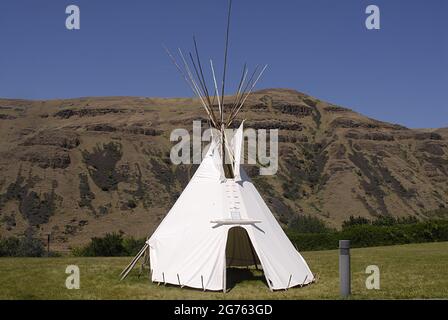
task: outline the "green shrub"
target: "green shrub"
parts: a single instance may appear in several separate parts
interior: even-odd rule
[[[46,252],[42,241],[31,236],[26,236],[19,238],[15,237],[11,237],[0,239],[0,256],[19,257],[39,257],[43,256]]]
[[[46,251],[43,242],[39,239],[34,238],[29,236],[28,236],[21,239],[19,248],[18,249],[17,256],[26,257],[40,257],[44,255]]]
[[[147,239],[135,239],[131,237],[129,237],[123,239],[123,245],[128,256],[133,256],[137,254],[144,245],[146,240]]]
[[[13,237],[8,237],[10,238],[0,239],[0,256],[16,256],[18,249],[20,245],[20,241],[19,238]]]
[[[114,256],[131,256],[137,254],[144,244],[145,239],[141,239],[137,240],[133,238],[124,238],[122,233],[114,233],[108,234],[101,238],[97,237],[92,238],[90,243],[84,247],[78,248],[74,248],[71,253],[76,256],[96,257],[99,256],[109,257]]]
[[[318,218],[310,215],[299,215],[298,217],[292,220],[289,224],[288,229],[293,232],[300,233],[327,233],[333,231],[326,226],[324,222]]]
[[[111,234],[107,234],[102,238],[96,237],[92,238],[90,243],[86,246],[75,251],[76,254],[80,256],[87,256],[91,257],[100,256],[125,256],[125,250],[123,244],[123,238],[122,234],[113,233]]]
[[[336,232],[326,233],[314,233],[316,234],[308,233],[292,233],[288,232],[287,234],[291,241],[296,246],[299,251],[324,250],[336,249],[338,246],[338,240]]]

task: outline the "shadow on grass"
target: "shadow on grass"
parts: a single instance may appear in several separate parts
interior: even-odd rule
[[[263,282],[266,287],[268,287],[266,280],[262,271],[255,271],[251,269],[230,267],[227,270],[226,279],[226,283],[227,291],[231,291],[235,286],[242,282],[249,281],[259,281]]]
[[[251,282],[251,283],[259,281],[268,289],[269,288],[265,278],[262,270],[257,270],[245,268],[229,267],[226,274],[226,292],[229,292],[241,283],[246,282]],[[167,288],[179,288],[181,287],[178,285],[166,283],[166,284],[154,282],[155,286],[163,286]],[[145,276],[135,275],[131,278],[133,282],[137,283],[141,279]],[[202,289],[190,287],[186,286],[181,288],[194,291],[205,291]],[[207,292],[212,293],[222,293],[222,290],[206,290]]]

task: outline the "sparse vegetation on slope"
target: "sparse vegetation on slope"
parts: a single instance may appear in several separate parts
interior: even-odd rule
[[[192,120],[202,120],[203,128],[208,126],[198,101],[191,99],[170,99],[118,97],[41,101],[0,99],[1,118],[0,171],[0,232],[5,236],[20,236],[30,227],[41,237],[51,232],[54,246],[66,250],[88,243],[92,237],[123,230],[126,236],[142,237],[155,228],[178,197],[197,168],[196,164],[173,165],[170,161],[170,149],[174,144],[169,139],[171,131],[176,128],[192,129]],[[310,216],[324,221],[328,227],[338,228],[352,215],[372,219],[385,216],[396,217],[412,216],[421,221],[435,217],[431,212],[448,208],[448,136],[445,129],[415,130],[365,117],[349,109],[324,102],[294,90],[284,89],[265,89],[254,93],[248,100],[234,126],[246,119],[245,128],[262,129],[279,129],[279,168],[276,176],[260,176],[257,165],[244,165],[257,188],[274,214],[283,226],[288,226],[300,216]]]

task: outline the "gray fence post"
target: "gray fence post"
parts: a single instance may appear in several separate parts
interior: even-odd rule
[[[339,251],[340,249],[339,258],[339,264],[340,286],[340,293],[343,298],[348,297],[351,293],[351,281],[350,258],[350,240],[339,240]]]

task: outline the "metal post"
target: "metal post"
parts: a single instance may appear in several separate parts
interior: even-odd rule
[[[51,233],[47,234],[47,256],[51,255],[50,254],[50,234]]]
[[[339,257],[339,264],[340,286],[340,293],[342,297],[347,298],[351,293],[351,281],[350,258],[350,240],[339,240],[339,248],[340,252]]]

